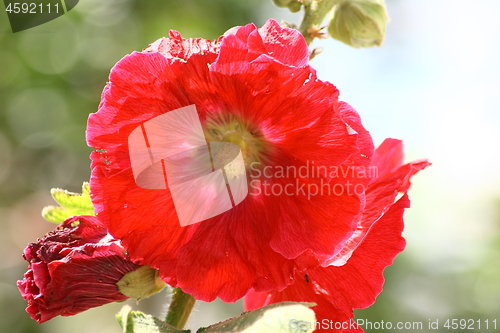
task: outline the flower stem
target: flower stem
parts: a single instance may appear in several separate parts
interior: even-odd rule
[[[183,292],[180,288],[174,288],[173,290],[172,301],[169,308],[166,318],[166,323],[175,327],[179,329],[183,329],[185,325],[192,310],[196,300],[192,296],[188,294]]]
[[[305,13],[301,24],[299,28],[300,33],[303,35],[309,46],[315,37],[311,32],[315,31],[319,31],[319,28],[324,19],[326,15],[333,7],[339,0],[303,0]]]

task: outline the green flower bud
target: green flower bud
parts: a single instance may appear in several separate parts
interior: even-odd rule
[[[302,3],[297,1],[293,1],[289,3],[288,6],[287,6],[290,11],[290,12],[295,13],[300,11],[302,4]]]
[[[128,273],[116,283],[120,292],[124,295],[133,298],[139,299],[146,298],[163,289],[166,284],[159,277],[158,271],[148,266],[142,266],[134,271]]]
[[[328,30],[329,34],[334,38],[340,41],[357,48],[362,47],[366,48],[381,45],[385,36],[386,26],[388,19],[384,2],[383,0],[342,0],[333,7],[333,17],[329,25]]]
[[[287,8],[293,13],[300,11],[302,4],[302,2],[297,0],[272,0],[275,5],[280,8]]]
[[[295,0],[272,0],[275,5],[280,8],[286,8],[290,3],[294,1]]]

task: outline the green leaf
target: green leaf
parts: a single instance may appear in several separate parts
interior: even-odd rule
[[[89,183],[85,182],[82,187],[82,192],[81,194],[70,192],[66,190],[55,188],[51,190],[51,194],[54,199],[60,206],[47,206],[42,211],[43,218],[50,222],[60,223],[72,216],[79,215],[95,215],[93,205],[90,198],[90,188]]]
[[[123,333],[190,333],[190,330],[181,330],[177,329],[172,326],[167,324],[163,321],[153,316],[145,314],[139,311],[131,311],[131,307],[128,305],[124,305],[116,317],[123,330]]]
[[[123,330],[123,333],[132,332],[133,332],[133,323],[132,319],[129,315],[131,311],[131,307],[128,305],[124,305],[118,314],[116,314],[116,318],[118,321]]]
[[[266,306],[262,308],[248,312],[220,323],[204,328],[200,328],[196,333],[221,333],[225,332],[238,333],[262,333],[266,332],[279,333],[294,333],[298,332],[305,333],[313,332],[315,327],[315,316],[314,311],[308,308],[316,305],[312,303],[282,302]]]

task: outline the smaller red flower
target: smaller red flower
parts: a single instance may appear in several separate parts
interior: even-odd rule
[[[108,234],[106,229],[95,216],[74,216],[65,221],[53,231],[47,234],[36,242],[28,245],[23,254],[24,258],[30,263],[28,271],[24,274],[24,279],[17,282],[18,287],[24,299],[28,301],[27,313],[40,324],[58,315],[67,316],[74,315],[90,308],[99,306],[116,301],[122,301],[130,298],[120,292],[116,283],[122,279],[127,273],[137,270],[140,266],[131,262],[118,241],[114,241]]]
[[[402,165],[403,153],[401,140],[386,139],[373,155],[371,164],[377,171],[376,176],[369,185],[366,192],[366,203],[361,220],[356,230],[340,252],[321,266],[308,270],[296,273],[294,284],[279,292],[275,291],[267,293],[252,290],[245,296],[245,310],[253,310],[266,305],[285,301],[312,302],[318,304],[314,307],[317,321],[314,326],[317,330],[331,332],[364,332],[353,320],[353,310],[365,308],[373,304],[377,295],[381,292],[384,281],[383,271],[405,247],[405,241],[401,234],[404,226],[403,219],[404,209],[409,207],[410,202],[406,193],[410,185],[410,177],[430,164],[425,160]],[[395,202],[398,193],[405,194]]]

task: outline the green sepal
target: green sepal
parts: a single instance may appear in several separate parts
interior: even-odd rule
[[[125,305],[116,316],[119,323],[123,330],[121,331],[124,333],[190,333],[190,330],[181,330],[177,329],[172,326],[167,324],[163,321],[153,316],[143,313],[139,311],[132,311],[130,305]]]
[[[60,206],[47,206],[42,211],[42,217],[49,222],[60,223],[72,216],[79,215],[95,215],[93,205],[90,196],[90,187],[88,182],[84,182],[82,186],[82,192],[81,194],[70,192],[66,190],[55,188],[51,190],[51,194],[54,199]]]
[[[160,279],[158,270],[152,268],[149,266],[145,265],[124,275],[116,284],[120,292],[126,296],[139,300],[151,296],[151,295],[160,291],[166,286],[166,283]]]
[[[239,316],[232,318],[220,323],[204,328],[200,328],[196,333],[245,333],[262,332],[285,333],[299,332],[308,333],[314,331],[316,318],[314,312],[310,307],[317,305],[313,303],[283,302],[269,305],[253,311],[246,312]]]

